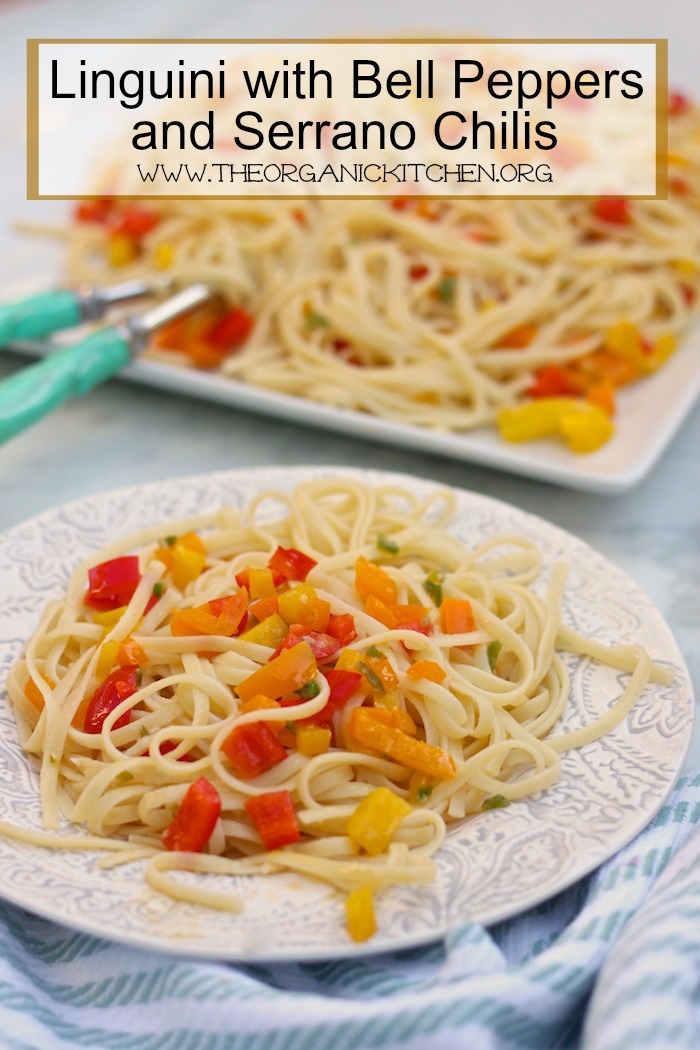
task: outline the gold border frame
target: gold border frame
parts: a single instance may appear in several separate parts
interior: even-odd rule
[[[418,38],[351,37],[344,38],[27,38],[27,200],[77,200],[100,199],[98,195],[49,195],[39,193],[39,49],[42,44],[179,44],[331,44],[335,43],[352,44],[585,44],[653,44],[655,48],[656,95],[655,176],[656,194],[617,195],[629,199],[668,199],[668,40],[664,38],[444,38]],[[284,200],[288,201],[329,200],[371,200],[371,194],[339,195],[310,194],[288,195],[271,194],[187,195],[134,194],[116,197],[121,200]],[[442,200],[534,200],[561,199],[594,200],[600,195],[570,194],[554,194],[549,193],[523,195],[511,194],[501,196],[494,194],[412,194],[413,199]]]

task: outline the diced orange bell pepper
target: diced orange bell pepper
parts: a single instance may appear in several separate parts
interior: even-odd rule
[[[526,323],[509,330],[493,345],[497,348],[504,349],[522,349],[528,346],[535,338],[538,330],[536,326],[532,324]]]
[[[260,622],[266,619],[270,616],[279,611],[278,595],[275,593],[269,597],[261,599],[252,603],[249,607],[249,612]]]
[[[602,409],[609,416],[613,416],[615,412],[615,388],[612,382],[608,379],[602,379],[590,385],[586,392],[586,400]]]
[[[175,610],[172,615],[170,625],[171,633],[175,636],[210,635],[222,635],[230,638],[237,632],[247,613],[247,591],[243,588],[236,594],[208,602],[203,605],[181,610]]]
[[[311,630],[325,633],[330,617],[330,603],[323,599],[319,599],[314,588],[308,585],[301,584],[279,595],[279,613],[288,624],[299,624]]]
[[[463,634],[472,632],[476,630],[476,625],[471,604],[468,600],[445,597],[440,608],[440,624],[443,634]]]
[[[370,656],[366,654],[356,669],[365,675],[376,694],[387,694],[398,687],[398,679],[388,659],[380,656]]]
[[[117,657],[117,661],[122,667],[129,666],[136,666],[143,667],[147,664],[148,659],[144,650],[141,645],[132,638],[128,637],[123,640],[118,648]]]
[[[42,711],[44,706],[44,698],[38,685],[31,677],[26,682],[24,689],[24,693],[26,697],[38,711]],[[41,677],[50,689],[56,688],[53,680],[42,674]]]
[[[366,602],[371,595],[388,605],[395,603],[397,599],[397,587],[393,579],[379,566],[361,556],[357,559],[355,573],[355,587],[362,601]]]
[[[446,678],[446,672],[437,662],[428,660],[418,660],[409,667],[406,673],[411,678],[418,680],[424,679],[439,684]]]
[[[396,628],[399,622],[396,616],[386,604],[371,593],[364,604],[364,610],[367,614],[380,622],[390,630]]]
[[[256,671],[237,686],[236,691],[241,699],[245,700],[256,694],[261,693],[273,699],[279,699],[287,693],[294,692],[313,679],[317,672],[316,660],[308,642],[301,642],[291,648],[283,650],[278,656]]]
[[[392,726],[413,737],[417,736],[417,728],[413,719],[406,711],[399,707],[395,707],[387,708],[377,706],[364,709],[368,717],[370,717],[375,721],[384,725]]]
[[[368,709],[360,707],[352,710],[348,722],[348,732],[362,746],[385,755],[408,768],[422,772],[439,780],[452,779],[456,772],[453,759],[448,753],[419,739],[411,737],[399,729],[379,723],[368,714]]]

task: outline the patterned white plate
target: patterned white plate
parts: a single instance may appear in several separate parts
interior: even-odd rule
[[[432,887],[398,887],[381,894],[377,910],[379,932],[366,946],[353,945],[344,930],[344,899],[333,890],[291,874],[231,880],[245,903],[244,914],[230,916],[169,900],[146,887],[140,862],[106,872],[95,866],[96,854],[45,850],[0,838],[0,896],[36,913],[96,935],[174,953],[230,960],[310,960],[407,947],[437,939],[460,920],[494,923],[547,899],[599,865],[645,826],[661,806],[679,773],[691,736],[694,705],[688,673],[668,628],[649,600],[629,578],[576,537],[511,506],[474,493],[458,492],[458,516],[452,531],[468,544],[506,532],[519,532],[539,544],[547,565],[562,557],[572,565],[563,609],[565,622],[604,642],[641,643],[658,660],[676,670],[671,687],[650,686],[623,725],[600,741],[564,756],[560,781],[544,794],[470,819],[451,831],[437,858],[438,878]],[[45,602],[63,591],[71,568],[90,551],[139,527],[228,505],[242,506],[263,487],[290,488],[306,477],[346,473],[371,482],[393,481],[424,493],[433,483],[405,476],[329,468],[259,469],[172,480],[104,494],[52,510],[0,536],[0,818],[30,827],[40,827],[36,769],[19,748],[13,713],[3,685],[9,669],[36,625]],[[570,729],[595,718],[620,693],[627,675],[589,661],[572,659],[572,696],[563,725]]]

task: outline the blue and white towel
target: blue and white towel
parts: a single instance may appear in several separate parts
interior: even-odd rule
[[[342,962],[248,967],[186,961],[117,945],[68,930],[7,905],[0,906],[0,1044],[4,1050],[67,1050],[78,1047],[123,1050],[490,1050],[694,1050],[700,1047],[700,773],[683,778],[657,817],[641,835],[595,873],[547,903],[488,930],[468,923],[456,928],[445,943],[401,953]]]

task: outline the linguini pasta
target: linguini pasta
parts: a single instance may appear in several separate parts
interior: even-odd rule
[[[290,494],[265,490],[242,512],[230,510],[140,531],[97,553],[75,570],[63,599],[51,602],[7,681],[24,750],[39,759],[43,831],[0,825],[0,833],[53,849],[105,849],[104,866],[145,858],[149,885],[171,897],[218,909],[237,911],[242,903],[227,887],[227,876],[294,871],[348,891],[430,881],[434,874],[434,857],[451,823],[549,788],[559,776],[561,753],[601,738],[622,721],[650,681],[668,682],[671,677],[640,648],[593,643],[560,622],[567,566],[553,565],[544,595],[535,585],[542,566],[534,544],[513,534],[470,547],[449,533],[454,497],[443,489],[422,500],[401,488],[330,478],[302,483]],[[630,674],[622,694],[604,716],[566,734],[557,727],[571,697],[564,651],[602,661]],[[204,778],[220,797],[221,810],[200,852],[165,849],[192,785]],[[125,605],[106,612],[95,609],[91,569],[137,551],[139,576]],[[286,791],[300,834],[284,847],[265,849],[263,834],[247,803]],[[364,848],[354,829],[358,814],[379,789],[403,809],[381,849]],[[301,688],[260,698],[253,688],[279,659],[280,653],[313,652],[313,667]],[[241,765],[230,744],[246,726],[259,733],[261,724],[282,755],[255,776]],[[95,722],[94,695],[125,653],[141,664],[134,688]],[[205,633],[186,626],[231,598],[249,605],[246,618],[226,633]],[[325,615],[324,630],[301,629],[282,620],[293,604]],[[369,746],[354,735],[363,716],[382,732],[391,725],[386,751]],[[326,748],[309,753],[301,743],[309,726],[326,734]],[[341,666],[355,684],[340,702],[332,698]],[[292,567],[273,580],[281,548]],[[220,876],[219,880],[188,881],[182,871]],[[63,822],[84,827],[85,834],[59,834]],[[272,580],[267,597],[250,599],[254,588]],[[278,624],[282,631],[269,645],[260,640]]]
[[[219,362],[222,374],[260,387],[409,424],[449,430],[466,430],[494,422],[502,409],[522,399],[543,367],[562,366],[568,374],[551,393],[585,394],[601,382],[615,386],[646,375],[664,362],[692,316],[700,271],[700,144],[697,108],[687,104],[670,120],[670,200],[632,200],[610,210],[588,200],[424,200],[407,198],[348,201],[165,200],[144,202],[156,221],[144,236],[114,242],[112,220],[78,222],[69,230],[68,275],[72,280],[111,280],[165,270],[179,282],[208,281],[234,305],[244,308],[255,324],[249,337]],[[155,352],[167,361],[190,365],[194,345],[168,346],[167,332]],[[631,326],[622,341],[616,333],[620,324]]]

